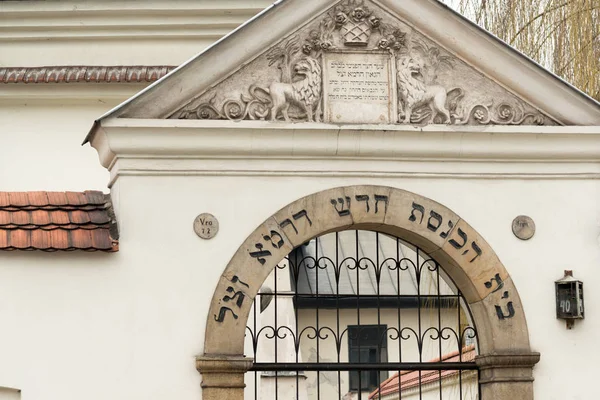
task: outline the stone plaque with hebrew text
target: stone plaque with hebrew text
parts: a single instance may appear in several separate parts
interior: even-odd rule
[[[394,123],[396,116],[396,102],[393,88],[395,88],[392,58],[389,53],[332,52],[324,55],[324,77],[323,81],[324,93],[324,113],[326,122],[341,123]]]

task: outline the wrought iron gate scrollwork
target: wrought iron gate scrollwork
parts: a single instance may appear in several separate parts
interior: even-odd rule
[[[419,248],[398,238],[372,231],[343,231],[318,237],[292,251],[273,271],[258,294],[246,328],[246,355],[254,358],[254,364],[246,379],[246,398],[294,400],[349,399],[442,399],[471,400],[479,398],[478,372],[474,360],[477,350],[477,333],[468,308],[460,292],[438,263]]]

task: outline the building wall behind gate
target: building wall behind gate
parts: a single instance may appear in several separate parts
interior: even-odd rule
[[[120,251],[115,254],[70,253],[66,254],[18,253],[2,254],[0,269],[0,305],[2,312],[2,333],[0,337],[0,385],[22,389],[22,399],[53,400],[124,398],[197,400],[200,396],[200,377],[194,368],[194,357],[203,353],[205,319],[218,278],[240,244],[263,220],[288,203],[313,192],[343,185],[372,184],[393,186],[424,195],[451,208],[477,229],[493,247],[513,278],[525,308],[533,351],[539,351],[543,357],[534,370],[536,399],[590,399],[596,372],[594,352],[600,316],[595,306],[600,300],[592,285],[598,278],[598,182],[591,180],[442,179],[240,176],[125,176],[118,179],[112,190],[120,228]],[[576,277],[586,282],[586,318],[569,331],[555,316],[553,281],[561,277],[564,269],[573,269]],[[199,239],[191,228],[195,216],[207,211],[219,218],[220,232],[210,242]],[[531,215],[538,228],[531,241],[520,241],[511,234],[511,220],[519,214]],[[580,382],[576,385],[564,385],[560,382]]]

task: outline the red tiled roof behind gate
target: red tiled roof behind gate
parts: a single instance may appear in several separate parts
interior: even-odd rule
[[[437,381],[453,375],[457,375],[460,372],[456,370],[446,370],[436,371],[402,371],[393,375],[385,381],[381,383],[380,387],[374,391],[368,396],[370,400],[402,391],[425,384]],[[462,349],[462,359],[457,351],[442,356],[441,362],[471,362],[475,360],[476,353],[474,345],[470,345]],[[431,362],[440,362],[440,357],[430,361]]]
[[[98,191],[86,191],[84,192],[0,192],[0,250],[24,250],[65,251],[78,250],[114,252],[118,250],[118,235],[108,196]]]

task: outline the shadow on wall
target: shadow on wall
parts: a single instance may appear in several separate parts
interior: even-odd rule
[[[0,387],[0,400],[20,400],[21,398],[21,391],[17,389],[2,387]]]

